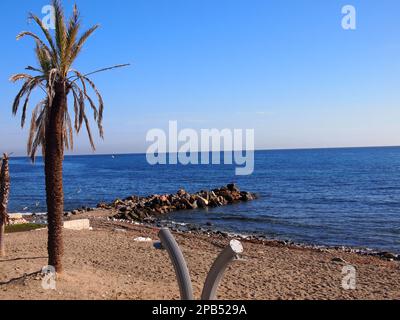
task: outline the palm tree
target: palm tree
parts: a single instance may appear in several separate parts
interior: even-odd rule
[[[9,159],[7,154],[3,154],[3,159],[0,163],[0,222],[0,257],[5,256],[5,246],[4,242],[5,226],[8,222],[8,216],[7,212],[8,202],[10,190],[9,164]]]
[[[88,76],[96,73],[127,65],[119,65],[85,74],[74,69],[73,65],[87,40],[99,26],[97,24],[79,36],[81,24],[79,12],[75,4],[73,13],[68,22],[66,21],[63,9],[59,0],[53,0],[55,15],[55,33],[49,31],[37,16],[30,14],[30,19],[36,22],[44,36],[44,40],[32,32],[26,31],[19,34],[17,40],[27,36],[33,38],[35,42],[35,52],[39,67],[28,66],[26,69],[35,75],[25,73],[13,75],[10,80],[14,82],[21,80],[25,82],[14,100],[12,111],[15,116],[21,104],[22,106],[21,126],[24,127],[27,109],[32,91],[38,89],[44,91],[43,99],[37,104],[32,113],[27,151],[33,162],[38,148],[41,147],[45,165],[46,196],[48,215],[48,245],[49,265],[53,266],[58,273],[62,272],[63,241],[62,236],[62,222],[64,206],[63,183],[63,167],[64,149],[73,149],[73,127],[78,134],[84,124],[86,128],[91,146],[95,150],[94,143],[85,109],[86,104],[91,108],[99,131],[100,137],[103,138],[102,120],[103,116],[103,100],[94,83]],[[68,95],[73,99],[74,125],[72,123],[68,106]],[[97,97],[97,106],[88,92],[89,88]],[[24,98],[24,104],[20,103]]]

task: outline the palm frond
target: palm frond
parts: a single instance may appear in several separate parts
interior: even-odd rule
[[[104,138],[104,134],[102,124],[103,119],[104,103],[103,99],[100,93],[95,85],[93,81],[91,81],[88,77],[84,76],[83,79],[89,83],[96,95],[98,100],[98,116],[97,121],[99,132],[101,138]],[[96,116],[95,119],[96,121]]]
[[[28,74],[19,73],[21,74],[12,75],[9,80],[14,83],[18,81],[23,79],[26,80],[30,80],[34,77]]]
[[[73,95],[74,105],[73,103],[74,110],[74,114],[75,118],[74,125],[76,131],[79,132],[79,119],[78,117],[80,105],[79,95],[79,91],[78,94],[75,90],[79,89],[80,91],[80,88],[71,88]]]
[[[89,139],[89,141],[94,152],[96,149],[93,139],[91,131],[89,121],[85,114],[84,116],[85,126],[86,126],[87,132]]]
[[[70,67],[70,63],[72,62],[71,58],[73,53],[73,48],[76,42],[78,35],[78,34],[80,27],[79,12],[76,5],[74,5],[73,14],[70,19],[69,21],[67,33],[66,53],[65,54],[66,65],[67,69]]]
[[[73,148],[73,131],[72,124],[70,116],[68,112],[68,110],[66,110],[64,120],[64,138],[65,148],[69,150],[72,150]]]
[[[31,66],[27,66],[25,69],[25,70],[38,72],[42,73],[45,72],[41,69],[36,68]]]
[[[59,57],[59,64],[62,69],[65,64],[65,51],[67,39],[67,31],[65,23],[65,19],[64,15],[63,8],[60,1],[58,0],[53,0],[52,4],[54,8],[55,16],[55,36],[57,49]]]
[[[12,110],[13,115],[16,115],[17,112],[20,104],[21,99],[26,95],[29,94],[32,89],[32,81],[34,81],[34,78],[33,78],[29,80],[26,80],[21,89],[15,98],[14,101],[13,105]]]
[[[23,31],[17,35],[16,39],[19,40],[27,36],[28,36],[32,37],[35,41],[39,42],[42,47],[47,49],[50,53],[50,50],[46,44],[35,34],[31,32],[27,31]]]
[[[30,12],[29,18],[35,21],[45,36],[46,39],[50,47],[49,51],[53,62],[54,66],[57,66],[58,64],[57,57],[57,53],[55,45],[51,35],[49,31],[44,25],[41,19],[35,15],[31,13]]]
[[[51,56],[47,50],[38,43],[36,45],[35,51],[36,57],[40,66],[43,71],[44,75],[45,74],[51,69],[53,65]]]
[[[71,71],[74,72],[80,81],[81,84],[83,89],[83,94],[88,101],[93,111],[94,115],[94,120],[97,121],[99,112],[98,112],[97,108],[87,91],[87,89],[85,81],[87,81],[85,77],[79,72],[76,70]],[[103,101],[99,93],[95,87],[94,88],[96,89],[96,94],[100,97],[99,100],[99,108],[102,108],[103,110]],[[94,86],[94,84],[88,81],[91,86],[93,85]],[[75,82],[71,85],[76,86]]]
[[[34,109],[32,113],[31,123],[28,141],[27,148],[27,152],[33,162],[35,161],[35,157],[38,147],[41,146],[43,150],[45,146],[45,130],[47,119],[47,115],[48,99],[43,99],[45,100],[40,101]]]
[[[104,68],[88,73],[84,75],[85,77],[98,73],[107,71],[119,68],[130,66],[130,64],[118,64],[120,65],[116,65],[111,67]]]

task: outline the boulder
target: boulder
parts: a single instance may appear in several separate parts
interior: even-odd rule
[[[247,202],[247,201],[251,201],[254,200],[253,195],[251,193],[247,192],[241,192],[241,200]]]
[[[235,201],[234,197],[230,194],[229,193],[225,193],[223,196],[223,197],[227,202],[231,204],[232,203]]]
[[[184,198],[181,201],[182,204],[186,206],[186,209],[192,210],[196,208],[195,207],[188,199]]]
[[[382,253],[377,254],[381,257],[385,259],[391,260],[395,260],[399,257],[398,256],[392,253],[388,252],[380,252]]]
[[[335,263],[346,264],[348,264],[348,262],[343,259],[339,257],[336,257],[331,260],[331,261]]]
[[[184,197],[188,194],[184,189],[180,189],[177,193],[178,197]]]
[[[160,201],[165,204],[170,205],[170,202],[168,196],[164,195],[160,197]]]
[[[64,212],[64,217],[68,218],[72,217],[72,213],[70,212],[66,212],[65,214]]]
[[[227,200],[223,197],[222,196],[218,198],[218,201],[222,204],[220,205],[224,206],[229,204]]]
[[[198,196],[196,202],[197,200],[197,204],[199,208],[205,208],[209,205],[209,201],[200,196]]]
[[[192,208],[194,209],[198,209],[199,208],[197,200],[195,200],[192,204]]]
[[[228,190],[232,192],[236,192],[240,193],[240,191],[236,185],[237,184],[228,184],[227,187]]]
[[[217,199],[219,198],[212,198],[209,203],[209,207],[210,206],[214,208],[217,207],[222,206],[222,203]]]
[[[97,206],[98,209],[109,209],[110,207],[108,204],[104,203],[99,203]]]
[[[113,202],[113,206],[115,207],[119,205],[124,205],[124,202],[119,199],[117,199]]]

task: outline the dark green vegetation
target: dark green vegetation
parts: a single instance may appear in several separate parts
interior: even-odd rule
[[[34,230],[46,227],[44,225],[38,224],[29,223],[30,224],[28,224],[9,225],[5,227],[5,234],[10,233],[25,232]]]

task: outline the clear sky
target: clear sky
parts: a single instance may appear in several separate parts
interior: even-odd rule
[[[77,0],[86,27],[99,22],[101,27],[87,44],[75,67],[87,71],[119,63],[132,63],[132,67],[97,75],[93,77],[106,102],[105,122],[106,141],[97,140],[97,153],[144,152],[148,146],[145,140],[147,131],[153,128],[166,128],[169,120],[177,120],[181,128],[255,128],[257,149],[393,145],[400,145],[400,1],[396,0],[205,0],[123,0],[109,1]],[[21,154],[25,153],[28,130],[19,128],[19,119],[11,116],[11,104],[20,86],[8,82],[11,74],[24,71],[25,66],[34,64],[33,43],[29,38],[16,42],[15,37],[22,30],[38,30],[26,20],[29,10],[40,15],[42,7],[50,1],[24,0],[2,0],[0,4],[2,18],[0,22],[0,150]],[[355,6],[357,13],[357,29],[344,31],[341,26],[342,7],[347,4]],[[83,131],[76,141],[75,153],[91,153],[86,136]],[[74,2],[65,0],[64,5],[69,14]]]

